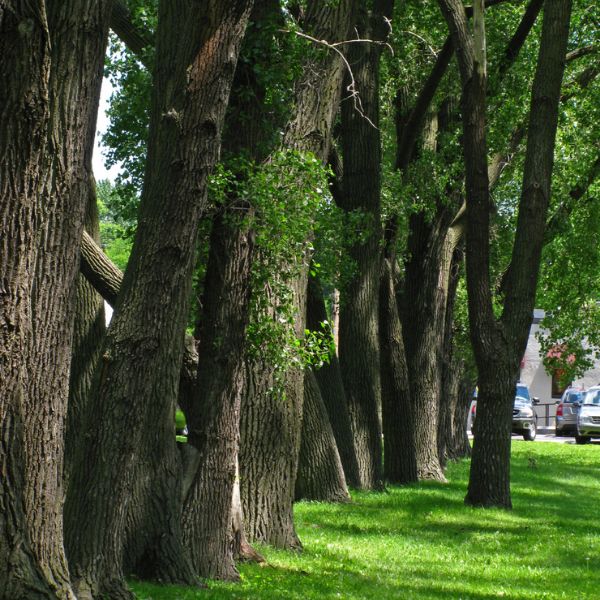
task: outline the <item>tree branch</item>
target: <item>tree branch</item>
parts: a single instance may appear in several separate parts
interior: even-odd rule
[[[113,31],[144,66],[149,69],[151,68],[145,52],[148,48],[154,46],[154,41],[148,33],[139,29],[132,21],[131,15],[123,0],[114,0],[110,20],[110,27]]]
[[[108,257],[88,233],[84,231],[81,244],[81,252],[80,271],[87,280],[110,306],[114,308],[123,278],[123,273]],[[179,404],[183,406],[193,401],[198,364],[198,356],[192,336],[186,335],[185,340],[184,352],[180,375]]]

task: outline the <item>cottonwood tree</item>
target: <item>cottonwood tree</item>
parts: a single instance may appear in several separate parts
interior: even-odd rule
[[[63,548],[63,444],[67,404],[75,282],[78,265],[78,240],[82,234],[88,184],[84,158],[89,130],[98,102],[110,2],[4,2],[0,11],[0,57],[1,203],[2,238],[0,300],[0,362],[3,374],[0,383],[0,410],[1,428],[0,463],[3,474],[0,490],[1,513],[0,522],[0,598],[74,598]]]
[[[248,386],[241,411],[240,486],[245,519],[250,538],[282,547],[298,547],[300,543],[294,528],[292,509],[300,443],[303,390],[303,371],[298,367],[287,369],[283,383],[274,387],[276,371],[272,362],[256,357],[247,367]],[[294,108],[283,134],[282,147],[293,153],[287,155],[293,157],[298,152],[305,156],[314,154],[312,161],[297,162],[294,169],[288,169],[288,176],[298,179],[294,188],[309,196],[315,193],[309,186],[317,185],[318,177],[311,182],[310,172],[316,175],[314,168],[328,156],[333,118],[337,110],[343,67],[339,54],[325,48],[312,48],[302,63],[301,73],[295,85]],[[355,6],[354,0],[342,0],[334,4],[309,2],[302,23],[304,33],[315,39],[333,43],[346,39]],[[299,244],[301,255],[293,259],[299,263],[286,265],[284,271],[295,270],[294,277],[286,283],[292,299],[295,336],[303,337],[306,312],[306,293],[309,257],[306,242],[311,231],[306,231],[306,238]],[[281,301],[271,292],[270,302],[275,306]],[[276,316],[267,308],[266,315]],[[267,286],[263,293],[270,293]]]
[[[101,414],[88,415],[91,436],[74,471],[71,484],[81,491],[67,503],[69,560],[79,597],[131,597],[123,581],[123,565],[143,576],[195,584],[196,576],[181,543],[181,502],[173,422],[186,321],[198,219],[207,208],[206,179],[218,157],[221,129],[241,40],[252,2],[204,3],[184,2],[160,2],[147,165],[135,241],[104,348],[95,389]]]
[[[571,4],[570,0],[559,0],[545,4],[540,49],[532,93],[525,164],[513,254],[511,275],[507,284],[502,314],[498,320],[494,315],[489,268],[489,218],[490,208],[485,117],[486,97],[486,61],[482,3],[475,3],[476,13],[475,37],[469,32],[462,3],[451,0],[439,0],[440,7],[448,23],[456,50],[463,89],[463,147],[465,159],[467,203],[467,283],[469,295],[469,315],[473,347],[479,375],[478,415],[469,486],[466,501],[473,505],[510,507],[510,434],[514,393],[520,362],[526,344],[534,306],[538,271],[549,199],[558,108],[567,45]]]
[[[341,111],[341,141],[343,160],[342,190],[338,202],[345,211],[359,213],[361,217],[358,231],[349,237],[354,241],[347,251],[355,263],[355,272],[342,291],[339,334],[339,351],[341,372],[345,387],[355,452],[359,469],[359,487],[367,489],[379,488],[382,484],[382,458],[380,413],[381,397],[378,333],[378,298],[380,270],[381,208],[381,148],[379,110],[380,59],[390,28],[390,21],[394,4],[393,0],[375,0],[363,3],[353,24],[357,36],[365,41],[348,44],[348,60],[352,70],[345,74],[344,89],[353,91],[358,96],[342,98]]]

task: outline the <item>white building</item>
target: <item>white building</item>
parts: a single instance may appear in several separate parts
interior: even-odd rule
[[[529,338],[522,364],[520,380],[529,385],[531,396],[539,398],[539,403],[536,408],[540,426],[554,425],[554,420],[556,409],[556,403],[560,396],[560,389],[555,379],[553,388],[553,376],[546,371],[543,362],[543,355],[536,334],[540,329],[539,323],[544,316],[544,311],[536,308],[530,331]],[[600,383],[600,364],[596,363],[595,367],[585,373],[583,377],[573,381],[572,385],[579,387],[586,388]]]

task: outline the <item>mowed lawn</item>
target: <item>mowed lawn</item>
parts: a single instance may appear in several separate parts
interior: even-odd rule
[[[302,554],[261,548],[268,562],[266,566],[241,565],[242,582],[236,585],[213,583],[205,590],[131,583],[140,600],[261,598],[428,599],[596,599],[600,598],[600,444],[583,446],[513,441],[512,479],[513,511],[468,508],[463,503],[468,477],[469,461],[450,465],[447,472],[448,484],[429,483],[402,488],[390,487],[386,493],[352,493],[353,503],[345,505],[298,503],[295,511],[297,528],[305,549]]]

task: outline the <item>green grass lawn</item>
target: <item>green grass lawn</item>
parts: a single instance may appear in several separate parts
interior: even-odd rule
[[[238,585],[209,583],[209,590],[196,590],[170,586],[156,586],[136,582],[132,584],[140,600],[173,600],[250,598],[439,599],[600,599],[600,445],[582,446],[514,441],[512,468],[513,511],[473,509],[463,504],[468,476],[468,462],[449,465],[447,484],[429,483],[402,488],[392,487],[385,493],[352,493],[353,503],[346,505],[299,503],[295,510],[297,529],[304,546],[302,554],[261,548],[268,562],[267,566],[241,565],[242,582]]]

